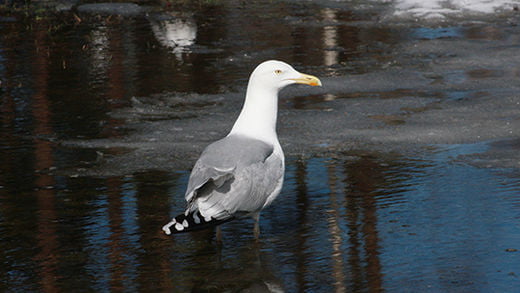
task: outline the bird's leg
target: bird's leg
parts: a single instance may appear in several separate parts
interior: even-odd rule
[[[255,213],[257,214],[253,215],[253,219],[255,220],[254,227],[254,232],[255,240],[259,240],[260,233],[260,229],[259,222],[260,213]]]

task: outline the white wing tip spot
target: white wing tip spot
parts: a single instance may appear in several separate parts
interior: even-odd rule
[[[182,231],[184,230],[184,226],[180,223],[176,223],[175,225],[175,229],[178,231]]]
[[[176,222],[175,218],[173,219],[168,223],[162,227],[162,229],[166,235],[170,235],[171,233],[170,227],[176,224]]]

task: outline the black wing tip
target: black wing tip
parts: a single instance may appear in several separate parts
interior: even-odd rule
[[[220,220],[212,218],[204,218],[197,209],[196,211],[187,214],[181,214],[175,217],[168,223],[162,227],[162,229],[166,235],[182,233],[195,231],[210,228],[224,223],[235,219],[232,217],[225,219]]]

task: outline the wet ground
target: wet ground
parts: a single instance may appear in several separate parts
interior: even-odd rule
[[[0,290],[11,292],[46,291],[298,292],[516,292],[520,285],[520,41],[519,15],[516,9],[495,14],[453,14],[441,19],[421,19],[394,12],[391,2],[352,1],[203,1],[189,4],[127,6],[122,16],[114,15],[112,8],[90,6],[40,16],[6,11],[0,18],[0,160]],[[267,59],[283,59],[301,71],[321,77],[324,86],[319,89],[294,85],[281,93],[278,132],[287,157],[286,183],[279,198],[261,216],[261,242],[253,241],[252,221],[230,222],[223,227],[223,246],[216,245],[212,230],[166,238],[160,229],[172,216],[184,210],[183,194],[191,167],[202,148],[227,133],[240,109],[248,76],[257,64]]]

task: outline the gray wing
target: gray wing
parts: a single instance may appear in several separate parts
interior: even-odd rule
[[[187,211],[191,212],[198,209],[205,218],[225,219],[239,213],[249,213],[259,211],[264,205],[267,199],[276,187],[284,172],[283,161],[273,151],[273,146],[258,140],[238,135],[232,135],[213,143],[206,148],[192,170],[186,193],[186,199],[188,203]]]

